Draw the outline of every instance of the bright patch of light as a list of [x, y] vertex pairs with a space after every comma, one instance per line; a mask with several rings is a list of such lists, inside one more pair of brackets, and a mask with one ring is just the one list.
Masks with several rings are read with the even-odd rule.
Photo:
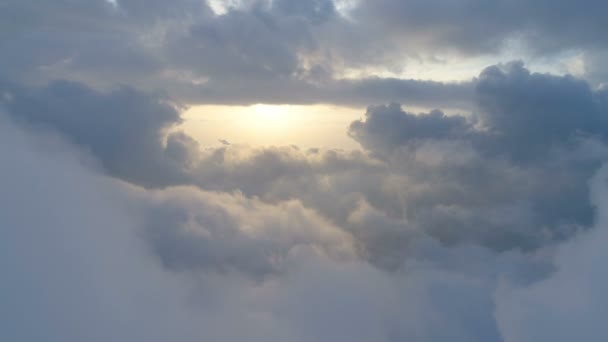
[[365, 108], [351, 108], [323, 105], [279, 105], [257, 104], [250, 106], [231, 106], [211, 105], [195, 106], [183, 113], [184, 123], [177, 129], [182, 129], [195, 138], [204, 146], [217, 145], [224, 141], [236, 144], [244, 144], [254, 146], [280, 146], [293, 144], [304, 147], [356, 148], [358, 145], [346, 135], [349, 124], [363, 115]]
[[359, 1], [357, 0], [337, 0], [333, 3], [335, 3], [336, 9], [339, 13], [346, 17], [349, 17], [349, 12], [355, 8], [358, 5]]
[[257, 1], [247, 0], [210, 0], [207, 2], [216, 15], [222, 15], [227, 13], [230, 9], [241, 8], [247, 8], [253, 4], [257, 4]]
[[290, 119], [292, 119], [289, 105], [273, 105], [257, 104], [250, 107], [251, 111], [250, 119], [251, 119], [253, 124], [265, 128], [276, 128], [279, 126], [283, 126], [289, 123]]
[[208, 3], [209, 5], [216, 15], [221, 15], [226, 13], [228, 9], [228, 8], [227, 4], [225, 0], [209, 0]]

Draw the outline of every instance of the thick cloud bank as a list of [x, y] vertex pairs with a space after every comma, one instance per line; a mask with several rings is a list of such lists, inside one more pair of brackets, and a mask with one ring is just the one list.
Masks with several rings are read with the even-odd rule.
[[173, 283], [144, 251], [142, 241], [135, 237], [133, 229], [136, 221], [116, 200], [114, 181], [101, 177], [89, 168], [81, 165], [79, 155], [52, 136], [35, 137], [16, 130], [2, 117], [0, 132], [2, 164], [0, 168], [0, 182], [2, 189], [0, 212], [0, 267], [3, 273], [0, 292], [3, 304], [0, 310], [0, 336], [5, 341], [131, 341], [136, 340], [165, 341], [173, 339], [195, 341], [185, 337], [193, 326], [187, 322], [191, 319], [178, 303], [186, 299]]
[[[93, 154], [109, 175], [149, 188], [184, 185], [222, 192], [240, 192], [246, 198], [256, 197], [263, 204], [274, 204], [296, 200], [334, 225], [353, 235], [359, 250], [376, 265], [392, 268], [399, 266], [408, 252], [408, 244], [422, 236], [430, 235], [445, 244], [475, 243], [499, 251], [519, 249], [532, 250], [569, 237], [592, 223], [593, 211], [589, 199], [587, 181], [605, 160], [608, 152], [605, 145], [608, 134], [608, 100], [606, 91], [592, 89], [585, 81], [568, 76], [531, 73], [520, 62], [486, 68], [475, 82], [475, 112], [468, 115], [447, 115], [438, 110], [420, 114], [408, 113], [398, 104], [369, 107], [364, 119], [352, 123], [347, 133], [363, 146], [364, 151], [302, 150], [295, 147], [256, 148], [231, 145], [213, 149], [202, 149], [193, 138], [181, 132], [169, 132], [180, 120], [178, 109], [164, 98], [142, 93], [128, 86], [101, 93], [78, 83], [56, 82], [41, 87], [5, 86], [4, 106], [11, 117], [25, 127], [41, 131], [50, 129]], [[169, 266], [181, 267], [192, 262], [178, 260], [177, 247], [159, 246]], [[159, 243], [184, 239], [187, 246], [194, 243], [187, 235], [167, 236], [171, 231], [157, 230]], [[208, 264], [203, 252], [189, 253], [204, 259], [191, 264]], [[183, 214], [173, 213], [177, 223], [186, 219]]]
[[233, 145], [203, 150], [186, 134], [168, 130], [180, 120], [178, 109], [164, 98], [124, 87], [102, 93], [78, 83], [55, 82], [43, 87], [4, 85], [2, 102], [5, 112], [0, 123], [0, 186], [1, 268], [5, 279], [0, 285], [0, 337], [17, 341], [204, 341], [474, 341], [603, 340], [608, 332], [601, 319], [606, 298], [601, 267], [608, 257], [605, 251], [606, 172], [606, 94], [574, 78], [531, 73], [518, 63], [487, 68], [475, 84], [476, 110], [472, 115], [447, 115], [438, 110], [413, 115], [398, 105], [370, 106], [364, 119], [353, 123], [348, 132], [363, 145], [364, 151], [302, 150], [295, 147], [257, 148]]
[[[90, 164], [89, 159], [50, 135], [42, 136], [25, 133], [3, 119], [1, 180], [3, 189], [1, 257], [4, 280], [0, 288], [4, 304], [0, 309], [2, 337], [14, 341], [130, 341], [134, 340], [225, 341], [371, 341], [522, 341], [586, 339], [600, 341], [607, 333], [601, 317], [606, 299], [600, 267], [608, 257], [603, 247], [605, 199], [607, 191], [606, 168], [602, 168], [590, 183], [593, 192], [591, 199], [598, 213], [596, 226], [560, 246], [533, 253], [500, 253], [478, 246], [444, 247], [430, 237], [418, 240], [402, 268], [389, 272], [375, 267], [356, 255], [351, 237], [296, 202], [269, 205], [237, 195], [210, 193], [192, 188], [144, 190], [100, 175]], [[164, 251], [145, 243], [162, 237]], [[173, 272], [164, 271], [158, 257], [164, 255], [164, 263], [172, 263]], [[176, 233], [189, 239], [175, 240]]]
[[[323, 0], [212, 0], [214, 4], [224, 4], [225, 11], [218, 16], [204, 0], [145, 1], [137, 0], [93, 0], [83, 1], [49, 0], [43, 2], [4, 0], [0, 8], [0, 66], [0, 75], [32, 84], [58, 79], [82, 81], [99, 89], [121, 83], [153, 91], [162, 90], [187, 103], [243, 104], [266, 103], [328, 103], [364, 106], [368, 104], [396, 101], [427, 107], [469, 108], [472, 82], [448, 83], [419, 79], [411, 65], [423, 68], [429, 74], [452, 80], [470, 78], [475, 71], [466, 66], [489, 58], [493, 63], [514, 58], [509, 50], [513, 45], [520, 46], [521, 57], [544, 62], [554, 60], [581, 63], [580, 73], [597, 83], [605, 82], [606, 68], [598, 62], [608, 49], [604, 38], [606, 3], [598, 0], [572, 1], [495, 1], [489, 4], [482, 0], [441, 1], [435, 4], [419, 0], [339, 1]], [[455, 62], [469, 70], [452, 70], [444, 65]]]
[[604, 273], [600, 271], [607, 258], [604, 246], [608, 235], [608, 225], [606, 221], [608, 170], [605, 166], [595, 175], [590, 184], [592, 188], [592, 200], [598, 212], [594, 229], [571, 240], [559, 247], [555, 256], [556, 272], [550, 277], [527, 287], [520, 288], [507, 285], [500, 288], [496, 293], [497, 307], [496, 315], [505, 340], [522, 341], [569, 341], [577, 339], [592, 341], [600, 341], [608, 338], [608, 330], [600, 319], [606, 312], [607, 296], [603, 293], [608, 281]]
[[[608, 260], [608, 103], [605, 1], [450, 0], [433, 2], [417, 0], [173, 0], [1, 0], [0, 11], [0, 341], [31, 342], [184, 341], [251, 342], [544, 341], [608, 341], [605, 264]], [[351, 150], [240, 146], [206, 147], [178, 128], [185, 105], [199, 104], [318, 103], [368, 107], [363, 117], [344, 129], [362, 148]], [[520, 54], [545, 70], [574, 71], [577, 76], [531, 72], [520, 62], [496, 64]], [[420, 75], [442, 75], [434, 79], [419, 79], [410, 64], [420, 66]], [[479, 63], [492, 64], [477, 75]]]

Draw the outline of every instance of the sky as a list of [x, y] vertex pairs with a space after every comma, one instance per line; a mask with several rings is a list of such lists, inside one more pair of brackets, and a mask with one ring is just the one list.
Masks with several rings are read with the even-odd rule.
[[606, 341], [608, 236], [608, 49], [608, 2], [596, 0], [207, 0], [0, 0], [0, 340], [21, 342], [194, 341], [367, 342], [471, 342]]

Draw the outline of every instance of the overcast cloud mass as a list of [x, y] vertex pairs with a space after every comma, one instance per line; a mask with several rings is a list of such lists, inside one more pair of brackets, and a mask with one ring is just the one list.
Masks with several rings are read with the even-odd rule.
[[[603, 1], [357, 0], [0, 0], [0, 289], [0, 340], [21, 342], [142, 341], [279, 341], [284, 342], [397, 341], [608, 341], [607, 310], [608, 211], [608, 70], [603, 62], [608, 54], [608, 4]], [[362, 116], [334, 133], [352, 138], [358, 148], [306, 148], [287, 141], [279, 147], [221, 141], [221, 146], [205, 146], [181, 128], [189, 122], [182, 116], [188, 107], [211, 104], [225, 106], [263, 104], [327, 105], [360, 109]]]

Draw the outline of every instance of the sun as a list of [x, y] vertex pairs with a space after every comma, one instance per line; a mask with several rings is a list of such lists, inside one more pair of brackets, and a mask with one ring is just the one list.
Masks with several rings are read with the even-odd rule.
[[301, 133], [298, 123], [298, 118], [305, 116], [290, 105], [255, 104], [248, 106], [195, 106], [182, 115], [186, 123], [185, 128], [198, 137], [214, 137], [213, 139], [220, 139], [238, 143], [250, 143], [263, 145], [280, 144], [287, 141]]
[[289, 125], [293, 114], [288, 105], [277, 105], [257, 104], [247, 108], [245, 115], [256, 127], [267, 129], [276, 129], [285, 128], [285, 126]]
[[202, 105], [190, 107], [182, 116], [184, 123], [175, 129], [183, 129], [204, 145], [213, 145], [221, 141], [225, 141], [236, 144], [244, 144], [256, 146], [271, 146], [294, 145], [302, 147], [327, 147], [354, 148], [358, 146], [344, 133], [351, 122], [360, 118], [362, 109], [358, 108], [342, 108], [323, 105], [285, 105], [265, 104], [261, 103], [247, 106], [234, 106]]

